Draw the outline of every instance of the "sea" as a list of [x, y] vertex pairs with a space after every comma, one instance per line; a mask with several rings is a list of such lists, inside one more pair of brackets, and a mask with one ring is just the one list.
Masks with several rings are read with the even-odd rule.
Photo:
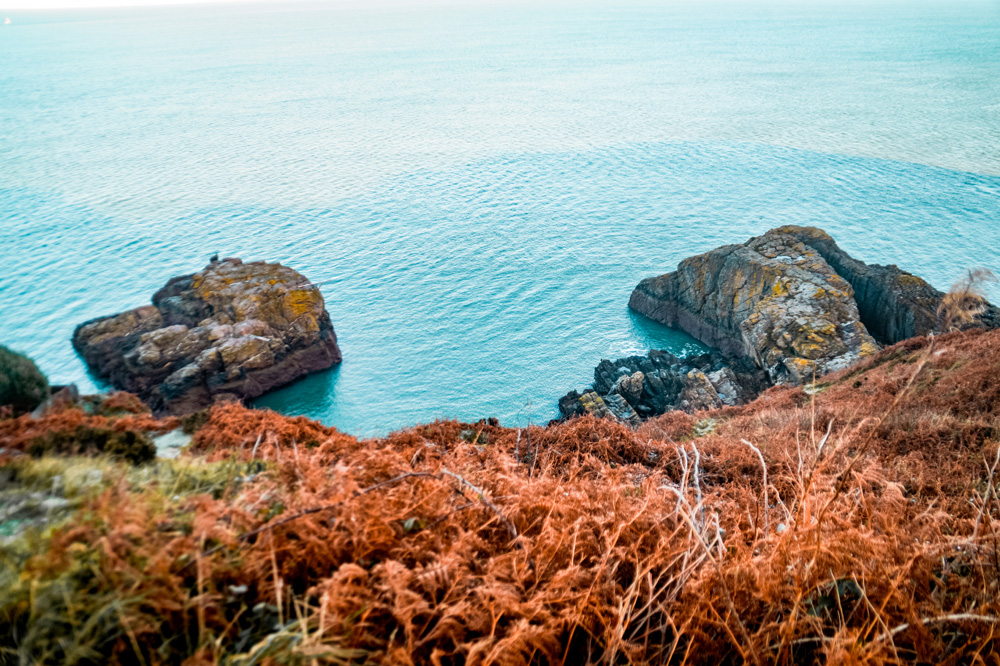
[[171, 276], [198, 271], [216, 254], [291, 265], [320, 286], [343, 352], [343, 364], [261, 397], [255, 405], [305, 415], [364, 438], [436, 419], [497, 417], [510, 427], [557, 418], [559, 396], [591, 383], [597, 362], [661, 347], [682, 355], [700, 349], [695, 340], [629, 312], [627, 298], [639, 279], [670, 271], [683, 258], [787, 224], [820, 225], [856, 258], [899, 265], [945, 290], [973, 266], [1000, 271], [1000, 1], [974, 1], [549, 3], [286, 3], [6, 12], [0, 26], [0, 343], [32, 356], [54, 384], [74, 382], [85, 392], [106, 388], [70, 347], [73, 328], [82, 321], [143, 305]]

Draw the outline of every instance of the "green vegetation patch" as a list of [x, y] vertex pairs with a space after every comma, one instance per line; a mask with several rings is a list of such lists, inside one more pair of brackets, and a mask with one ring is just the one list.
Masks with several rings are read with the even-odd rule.
[[5, 347], [0, 344], [0, 407], [10, 406], [15, 414], [30, 411], [42, 403], [48, 396], [48, 381], [32, 360]]
[[63, 454], [73, 455], [89, 453], [103, 453], [115, 458], [138, 464], [153, 460], [156, 456], [156, 448], [151, 439], [144, 433], [132, 430], [118, 431], [106, 428], [99, 428], [80, 425], [74, 429], [49, 432], [34, 439], [28, 447], [28, 451], [32, 456], [39, 457], [46, 454]]

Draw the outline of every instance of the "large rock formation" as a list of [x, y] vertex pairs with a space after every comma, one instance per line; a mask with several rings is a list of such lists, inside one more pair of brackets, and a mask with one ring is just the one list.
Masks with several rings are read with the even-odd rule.
[[837, 273], [817, 251], [786, 231], [773, 230], [742, 245], [728, 245], [682, 261], [675, 272], [641, 281], [633, 292], [628, 306], [638, 312], [670, 326], [680, 328], [728, 356], [749, 358], [765, 370], [773, 383], [800, 384], [813, 377], [843, 368], [877, 352], [878, 346], [861, 321], [851, 284]]
[[152, 304], [78, 325], [72, 343], [90, 367], [117, 387], [137, 394], [157, 412], [181, 413], [196, 410], [224, 398], [252, 398], [315, 371], [325, 369], [342, 361], [334, 330], [319, 289], [298, 272], [282, 265], [261, 262], [243, 263], [238, 258], [212, 262], [201, 272], [173, 278], [153, 296]]
[[[573, 390], [558, 402], [564, 418], [584, 412], [632, 423], [674, 409], [693, 411], [743, 403], [771, 384], [803, 384], [821, 375], [848, 367], [877, 352], [879, 343], [890, 344], [938, 330], [938, 310], [945, 296], [920, 278], [892, 266], [868, 265], [849, 256], [822, 229], [785, 225], [739, 245], [728, 245], [682, 261], [675, 272], [642, 280], [630, 296], [629, 308], [657, 321], [683, 330], [721, 353], [680, 359], [660, 351], [612, 362], [605, 360], [596, 368], [594, 386], [581, 393]], [[979, 301], [971, 325], [1000, 327], [1000, 309]]]
[[[938, 309], [945, 295], [921, 278], [900, 269], [894, 265], [865, 264], [844, 252], [830, 236], [822, 230], [814, 227], [784, 226], [770, 232], [790, 235], [817, 252], [837, 273], [851, 284], [862, 322], [875, 339], [886, 345], [938, 331]], [[978, 323], [989, 328], [1000, 326], [1000, 311], [987, 303]]]
[[[937, 330], [939, 308], [945, 295], [918, 277], [893, 266], [868, 265], [847, 255], [825, 231], [811, 227], [783, 226], [739, 245], [728, 245], [682, 261], [675, 272], [641, 281], [630, 296], [630, 308], [655, 320], [682, 329], [730, 357], [751, 359], [766, 370], [773, 383], [800, 384], [818, 375], [844, 368], [875, 352], [878, 343], [889, 344]], [[975, 324], [991, 327], [1000, 326], [1000, 311], [986, 303]]]

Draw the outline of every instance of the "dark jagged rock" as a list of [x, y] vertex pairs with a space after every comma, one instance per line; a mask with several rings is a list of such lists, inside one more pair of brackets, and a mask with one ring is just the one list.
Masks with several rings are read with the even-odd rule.
[[80, 324], [74, 333], [73, 343], [90, 367], [117, 387], [137, 394], [158, 413], [184, 413], [201, 409], [220, 399], [252, 398], [315, 371], [331, 367], [342, 360], [334, 331], [319, 289], [293, 269], [263, 262], [246, 263], [234, 258], [214, 262], [198, 273], [173, 278], [153, 296], [153, 304]]
[[612, 361], [603, 359], [596, 368], [593, 388], [582, 392], [572, 391], [558, 401], [563, 418], [586, 414], [602, 417], [612, 417], [635, 426], [644, 419], [673, 410], [696, 411], [746, 403], [769, 385], [766, 376], [757, 368], [741, 360], [729, 361], [716, 352], [681, 359], [663, 350], [652, 350], [645, 356], [633, 356]]

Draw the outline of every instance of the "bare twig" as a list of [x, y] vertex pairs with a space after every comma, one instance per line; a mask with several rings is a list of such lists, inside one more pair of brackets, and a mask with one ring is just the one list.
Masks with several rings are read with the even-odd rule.
[[983, 505], [977, 515], [971, 540], [975, 541], [978, 534], [979, 527], [984, 514], [988, 509], [990, 503], [991, 491], [993, 487], [993, 481], [996, 470], [1000, 462], [1000, 446], [998, 446], [995, 460], [992, 466], [984, 461], [988, 474], [987, 479], [987, 486], [983, 494]]
[[479, 500], [496, 514], [515, 541], [519, 536], [515, 526], [507, 519], [496, 505], [486, 497], [485, 492], [481, 489], [468, 481], [463, 477], [445, 468], [441, 468], [441, 474], [449, 476], [455, 479], [465, 486], [477, 493]]
[[754, 445], [746, 439], [741, 439], [741, 442], [747, 446], [756, 453], [761, 465], [763, 476], [762, 482], [763, 488], [763, 508], [765, 528], [765, 537], [769, 534], [768, 495], [767, 468], [763, 455], [760, 450]]
[[696, 495], [696, 509], [699, 514], [699, 519], [703, 532], [705, 528], [705, 514], [702, 496], [702, 490], [700, 484], [700, 453], [696, 445], [692, 441], [692, 448], [695, 456], [693, 472], [694, 484]]
[[[993, 624], [1000, 623], [1000, 618], [994, 616], [990, 616], [967, 613], [961, 613], [925, 618], [921, 618], [918, 622], [923, 625], [944, 623], [951, 622], [975, 622]], [[891, 638], [906, 630], [911, 627], [911, 623], [905, 623], [885, 632], [874, 638], [872, 642], [877, 643]]]

